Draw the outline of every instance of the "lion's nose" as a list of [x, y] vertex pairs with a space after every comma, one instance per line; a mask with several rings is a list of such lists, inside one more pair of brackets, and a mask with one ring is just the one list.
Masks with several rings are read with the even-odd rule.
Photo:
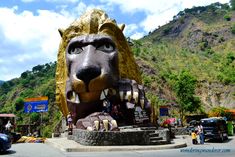
[[87, 86], [91, 80], [97, 77], [101, 74], [101, 68], [93, 66], [88, 66], [90, 67], [81, 68], [83, 69], [78, 70], [76, 75], [78, 79], [82, 80]]

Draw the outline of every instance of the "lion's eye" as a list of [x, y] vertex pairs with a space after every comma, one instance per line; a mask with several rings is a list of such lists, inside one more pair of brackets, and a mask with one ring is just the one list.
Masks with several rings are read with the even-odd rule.
[[108, 43], [104, 43], [106, 44], [102, 44], [97, 47], [97, 50], [104, 51], [105, 52], [109, 52], [107, 53], [112, 52], [116, 49], [115, 48], [112, 44]]
[[69, 51], [69, 54], [78, 54], [82, 52], [83, 51], [82, 47], [71, 47], [73, 48], [69, 49], [68, 53]]

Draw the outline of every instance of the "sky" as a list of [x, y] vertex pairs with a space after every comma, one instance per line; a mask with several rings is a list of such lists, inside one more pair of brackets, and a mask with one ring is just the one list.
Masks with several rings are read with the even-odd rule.
[[102, 9], [107, 13], [110, 18], [115, 19], [118, 24], [125, 24], [126, 26], [124, 32], [125, 36], [134, 39], [138, 39], [142, 37], [157, 28], [167, 23], [172, 20], [174, 15], [186, 8], [191, 8], [194, 6], [204, 6], [216, 2], [225, 3], [229, 3], [229, 0], [0, 0], [0, 80], [6, 81], [15, 78], [20, 77], [21, 73], [27, 70], [31, 71], [34, 66], [56, 61], [58, 49], [60, 41], [60, 36], [58, 32], [58, 28], [66, 28], [83, 13], [87, 10], [94, 8]]

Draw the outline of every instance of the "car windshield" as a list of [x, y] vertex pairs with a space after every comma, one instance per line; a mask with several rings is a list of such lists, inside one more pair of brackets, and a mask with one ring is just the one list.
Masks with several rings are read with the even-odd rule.
[[209, 120], [208, 121], [204, 120], [203, 122], [202, 120], [202, 126], [205, 127], [215, 127], [216, 125], [215, 121]]

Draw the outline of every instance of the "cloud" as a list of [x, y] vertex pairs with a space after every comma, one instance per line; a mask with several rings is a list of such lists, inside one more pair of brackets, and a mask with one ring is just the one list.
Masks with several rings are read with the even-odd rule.
[[147, 15], [147, 16], [141, 23], [140, 21], [140, 26], [145, 30], [143, 31], [148, 32], [152, 31], [160, 26], [161, 26], [168, 23], [172, 18], [173, 16], [171, 15], [176, 15], [178, 13], [178, 9], [174, 8], [170, 8], [167, 10], [162, 11], [159, 13], [154, 13]]
[[129, 25], [125, 25], [124, 34], [126, 34], [126, 36], [129, 36], [138, 29], [138, 28], [137, 24], [127, 24]]
[[144, 33], [142, 32], [138, 32], [138, 30], [139, 26], [136, 24], [129, 24], [127, 25], [126, 25], [123, 34], [124, 32], [125, 36], [132, 38], [130, 39], [135, 39], [135, 40], [139, 39], [144, 36]]
[[65, 5], [58, 5], [56, 8], [57, 12], [50, 10], [44, 10], [40, 9], [32, 11], [26, 10], [20, 11], [17, 6], [9, 8], [5, 7], [0, 7], [0, 54], [1, 58], [0, 63], [0, 80], [8, 80], [14, 77], [19, 77], [22, 72], [26, 71], [39, 64], [43, 64], [54, 61], [56, 60], [60, 39], [61, 38], [58, 32], [58, 28], [66, 28], [87, 9], [96, 8], [105, 8], [105, 5], [94, 6], [96, 5], [87, 5], [81, 2], [71, 6]]
[[142, 38], [145, 34], [142, 32], [136, 32], [130, 36], [131, 39], [135, 39], [136, 40]]
[[[24, 71], [29, 69], [38, 64], [43, 64], [51, 61], [56, 60], [57, 53], [58, 47], [60, 41], [60, 37], [58, 31], [59, 27], [65, 28], [76, 18], [51, 11], [45, 10], [37, 10], [37, 14], [26, 10], [22, 12], [17, 12], [18, 7], [13, 7], [11, 8], [0, 8], [0, 33], [1, 37], [0, 50], [1, 59], [0, 66], [1, 80], [6, 80], [13, 76], [18, 76]], [[13, 71], [6, 71], [5, 68], [11, 69]], [[8, 74], [11, 73], [11, 75]]]

